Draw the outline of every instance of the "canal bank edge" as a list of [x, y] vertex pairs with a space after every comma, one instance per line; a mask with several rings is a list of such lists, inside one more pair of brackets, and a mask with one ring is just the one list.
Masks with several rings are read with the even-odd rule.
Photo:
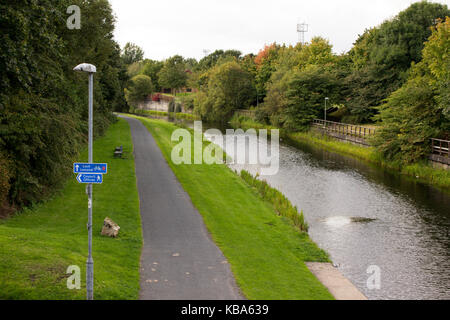
[[[331, 263], [327, 262], [312, 262], [304, 261], [307, 268], [322, 285], [327, 288], [331, 295], [337, 300], [367, 300], [367, 298], [346, 278], [341, 274], [339, 270], [333, 267]], [[236, 176], [242, 178], [236, 173], [232, 171]], [[142, 117], [134, 116], [134, 117], [143, 119]], [[172, 123], [172, 125], [177, 125]]]
[[310, 262], [304, 262], [308, 268], [316, 277], [330, 292], [334, 296], [336, 300], [368, 300], [347, 278], [343, 276], [341, 272], [330, 263]]

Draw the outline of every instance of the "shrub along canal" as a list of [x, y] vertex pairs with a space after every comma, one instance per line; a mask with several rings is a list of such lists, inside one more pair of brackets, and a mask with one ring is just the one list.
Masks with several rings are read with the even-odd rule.
[[[420, 183], [408, 177], [371, 165], [359, 160], [302, 144], [295, 147], [280, 144], [280, 169], [276, 175], [261, 177], [287, 196], [295, 206], [303, 210], [310, 227], [309, 234], [316, 243], [330, 254], [332, 260], [343, 274], [349, 279], [370, 299], [450, 299], [450, 238], [448, 232], [450, 225], [450, 196], [437, 189]], [[371, 274], [367, 273], [367, 269], [373, 265], [380, 267], [381, 289], [368, 289], [366, 283]], [[245, 169], [254, 175], [259, 169], [253, 165], [230, 165], [235, 170]]]

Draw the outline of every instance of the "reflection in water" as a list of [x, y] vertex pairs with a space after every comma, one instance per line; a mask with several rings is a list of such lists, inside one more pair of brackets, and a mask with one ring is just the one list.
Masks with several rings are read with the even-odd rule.
[[[370, 299], [450, 299], [450, 258], [448, 229], [450, 224], [449, 210], [450, 204], [450, 197], [431, 187], [425, 186], [410, 179], [367, 165], [361, 161], [320, 150], [314, 150], [310, 148], [300, 149], [288, 146], [280, 146], [280, 169], [277, 175], [261, 177], [285, 194], [299, 208], [303, 209], [307, 220], [310, 225], [310, 234], [314, 241], [330, 253], [331, 259], [348, 278]], [[367, 290], [366, 282], [369, 276], [366, 269], [371, 265], [378, 265], [381, 270], [381, 290]], [[248, 172], [256, 173], [257, 169], [246, 166]], [[246, 167], [233, 167], [238, 170]], [[369, 218], [375, 220], [366, 220], [360, 218]]]
[[[450, 238], [448, 232], [450, 225], [450, 196], [432, 187], [424, 185], [410, 178], [369, 165], [361, 161], [305, 145], [297, 145], [297, 148], [285, 145], [280, 145], [280, 169], [277, 175], [261, 177], [282, 192], [299, 208], [304, 210], [305, 216], [310, 226], [310, 235], [315, 242], [329, 253], [333, 262], [337, 265], [343, 274], [348, 278], [370, 299], [450, 299]], [[381, 270], [381, 289], [367, 290], [366, 282], [369, 276], [366, 269], [371, 265], [378, 265]], [[254, 166], [231, 165], [236, 170], [245, 169], [254, 174], [259, 170]], [[369, 218], [375, 220], [365, 220], [360, 218]]]

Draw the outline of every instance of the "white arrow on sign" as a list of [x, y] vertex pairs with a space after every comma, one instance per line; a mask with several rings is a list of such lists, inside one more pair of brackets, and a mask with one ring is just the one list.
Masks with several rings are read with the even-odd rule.
[[80, 183], [82, 183], [82, 180], [81, 179], [83, 175], [81, 174], [80, 173], [77, 177], [77, 181]]

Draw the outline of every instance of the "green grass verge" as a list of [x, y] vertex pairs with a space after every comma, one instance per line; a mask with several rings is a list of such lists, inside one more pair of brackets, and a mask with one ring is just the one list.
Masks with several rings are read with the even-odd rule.
[[[85, 299], [85, 266], [87, 255], [87, 197], [85, 193], [85, 186], [77, 183], [74, 174], [62, 190], [51, 199], [31, 209], [27, 209], [6, 220], [0, 221], [0, 299]], [[139, 269], [142, 240], [138, 197], [135, 174], [132, 143], [129, 127], [126, 121], [120, 119], [109, 128], [106, 135], [96, 140], [94, 144], [94, 161], [107, 162], [109, 167], [103, 185], [95, 185], [93, 189], [93, 247], [94, 269], [94, 299], [137, 299], [139, 292]], [[66, 272], [69, 265], [78, 265], [81, 269], [81, 290], [69, 290], [66, 285], [68, 276]], [[99, 236], [106, 215], [118, 223], [121, 229], [117, 239]], [[123, 160], [113, 158], [114, 146], [123, 145], [125, 155]], [[79, 161], [87, 161], [87, 151], [80, 155]]]
[[[390, 170], [394, 170], [402, 174], [415, 178], [420, 181], [437, 187], [450, 194], [450, 171], [433, 167], [429, 163], [425, 162], [417, 163], [409, 165], [404, 165], [384, 160], [380, 154], [372, 147], [364, 147], [349, 143], [343, 142], [333, 138], [312, 131], [306, 132], [287, 132], [280, 128], [280, 136], [286, 140], [291, 144], [295, 145], [299, 143], [305, 143], [313, 147], [319, 147], [327, 150], [357, 158]], [[244, 117], [233, 117], [230, 123], [234, 126], [246, 130], [250, 128], [261, 129], [278, 129], [272, 126], [265, 125]]]
[[171, 134], [178, 127], [168, 122], [140, 117], [136, 117], [146, 126], [155, 139], [169, 165], [190, 197], [193, 203], [203, 217], [205, 223], [215, 242], [227, 258], [237, 282], [246, 297], [250, 299], [334, 299], [328, 291], [305, 266], [304, 261], [329, 261], [327, 254], [312, 241], [307, 234], [299, 231], [290, 220], [277, 214], [272, 204], [262, 199], [256, 188], [251, 188], [241, 177], [224, 165], [174, 165], [171, 160], [171, 150], [176, 143], [171, 141]]
[[299, 212], [296, 206], [293, 206], [289, 199], [286, 197], [279, 191], [268, 184], [267, 181], [258, 179], [258, 176], [255, 177], [248, 172], [243, 169], [240, 174], [241, 178], [250, 186], [256, 189], [259, 193], [262, 198], [270, 202], [274, 207], [278, 215], [284, 216], [290, 220], [300, 231], [304, 232], [308, 231], [309, 227], [304, 218], [303, 211]]

